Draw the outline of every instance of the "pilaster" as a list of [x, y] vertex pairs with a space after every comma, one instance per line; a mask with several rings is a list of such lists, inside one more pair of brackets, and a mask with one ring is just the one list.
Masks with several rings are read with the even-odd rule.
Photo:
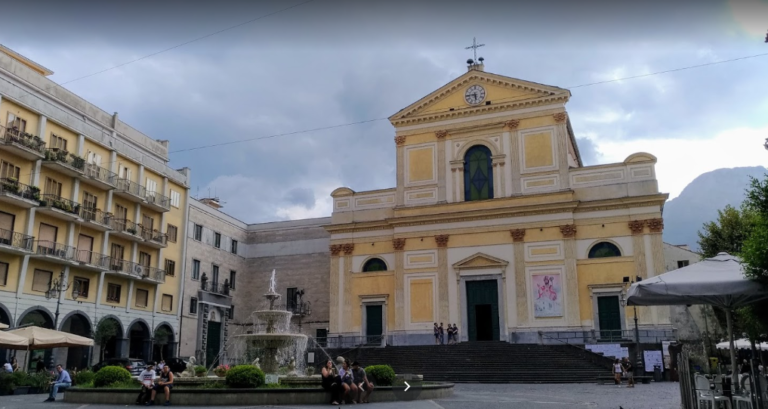
[[508, 140], [509, 145], [510, 157], [511, 191], [507, 193], [511, 196], [522, 194], [521, 179], [521, 173], [519, 164], [520, 152], [520, 147], [518, 127], [520, 122], [519, 120], [510, 120], [505, 123], [506, 128], [510, 131], [508, 133], [509, 137]]
[[[343, 295], [344, 303], [343, 307], [342, 322], [347, 323], [343, 328], [347, 331], [351, 331], [355, 327], [362, 326], [362, 322], [354, 323], [350, 322], [352, 315], [353, 302], [351, 288], [347, 288], [345, 284]], [[351, 282], [352, 259], [352, 254], [354, 250], [354, 244], [348, 243], [343, 245], [343, 250], [344, 254], [343, 259], [343, 282], [346, 284]]]
[[128, 314], [131, 310], [131, 301], [133, 297], [133, 293], [135, 280], [129, 278], [128, 283], [129, 283], [128, 288], [126, 301], [126, 305], [125, 309]]
[[446, 196], [446, 188], [447, 178], [451, 176], [446, 174], [446, 145], [450, 142], [445, 138], [441, 138], [437, 144], [437, 156], [438, 184], [437, 189], [438, 187], [437, 197], [438, 203], [444, 203], [447, 201]]
[[568, 189], [570, 186], [570, 181], [568, 155], [568, 136], [566, 126], [567, 120], [567, 115], [564, 111], [553, 115], [554, 119], [558, 124], [556, 127], [556, 132], [558, 155], [558, 159], [557, 157], [560, 180], [560, 189]]
[[449, 237], [448, 235], [437, 235], [435, 239], [437, 246], [438, 268], [438, 293], [439, 321], [443, 322], [447, 322], [450, 320], [449, 309], [449, 288], [448, 265], [448, 248], [447, 248]]
[[[42, 160], [38, 159], [40, 160], [35, 161], [33, 172], [30, 178], [30, 185], [39, 187], [40, 185], [40, 175], [42, 163]], [[43, 193], [45, 192], [40, 192]]]
[[339, 270], [340, 260], [338, 256], [338, 251], [334, 255], [335, 246], [339, 245], [331, 245], [330, 248], [331, 253], [330, 260], [330, 268], [329, 287], [330, 291], [329, 314], [329, 319], [330, 323], [329, 328], [330, 332], [335, 334], [340, 332], [340, 321], [339, 301], [342, 294], [339, 290], [341, 281], [339, 274]]
[[403, 252], [406, 239], [393, 239], [393, 246], [395, 250], [395, 264], [394, 268], [395, 282], [395, 321], [394, 330], [406, 330], [405, 319], [405, 292], [404, 269], [404, 254]]
[[397, 146], [396, 149], [396, 203], [397, 206], [404, 206], [404, 168], [405, 164], [404, 159], [404, 147], [405, 137], [401, 136], [395, 137]]
[[[106, 271], [102, 271], [99, 276], [97, 290], [97, 297], [95, 302], [96, 310], [98, 310], [101, 304], [102, 297], [103, 293], [103, 286], [105, 282]], [[98, 324], [98, 320], [94, 319], [94, 325]], [[104, 253], [102, 254], [106, 254], [108, 253]]]
[[39, 118], [38, 126], [38, 130], [39, 138], [43, 140], [43, 141], [47, 141], [50, 145], [50, 140], [49, 140], [45, 137], [47, 121], [47, 117], [42, 115]]
[[564, 252], [565, 274], [566, 300], [567, 304], [566, 309], [566, 321], [568, 325], [575, 326], [580, 326], [579, 291], [578, 273], [576, 263], [576, 242], [575, 238], [577, 233], [576, 225], [566, 225], [560, 226], [560, 230], [563, 236]]
[[77, 156], [83, 157], [84, 152], [85, 144], [84, 145], [85, 138], [83, 134], [79, 134], [78, 136], [77, 151]]
[[515, 240], [513, 245], [514, 259], [514, 269], [516, 296], [517, 324], [519, 326], [525, 326], [529, 324], [529, 310], [528, 308], [529, 304], [527, 295], [528, 291], [525, 267], [524, 248], [524, 241], [521, 237], [519, 240]]

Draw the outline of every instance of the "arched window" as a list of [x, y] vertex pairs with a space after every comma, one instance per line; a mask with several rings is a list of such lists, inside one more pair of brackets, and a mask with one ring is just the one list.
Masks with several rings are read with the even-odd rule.
[[494, 198], [493, 185], [493, 177], [491, 157], [491, 152], [487, 147], [480, 145], [476, 145], [469, 149], [465, 155], [464, 160], [464, 173], [465, 201], [484, 200]]
[[387, 271], [387, 265], [382, 259], [378, 258], [372, 258], [367, 260], [364, 265], [362, 271], [366, 272]]
[[599, 242], [591, 247], [588, 254], [588, 258], [592, 259], [593, 258], [616, 257], [620, 257], [621, 253], [620, 249], [615, 245], [609, 242]]

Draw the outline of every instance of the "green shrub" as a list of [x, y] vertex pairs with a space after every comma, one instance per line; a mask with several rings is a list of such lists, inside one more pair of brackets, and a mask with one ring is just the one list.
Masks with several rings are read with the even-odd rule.
[[265, 375], [260, 369], [250, 365], [238, 365], [229, 370], [226, 375], [226, 381], [227, 385], [233, 388], [257, 388], [265, 383]]
[[115, 366], [107, 366], [98, 371], [95, 375], [94, 382], [95, 387], [105, 387], [117, 383], [127, 382], [132, 379], [129, 371], [124, 368]]
[[74, 384], [75, 385], [79, 386], [84, 384], [93, 383], [96, 375], [95, 373], [89, 370], [83, 370], [76, 373], [72, 379]]
[[391, 386], [395, 379], [395, 373], [391, 366], [387, 365], [373, 365], [365, 368], [367, 376], [374, 379], [376, 385], [383, 386]]

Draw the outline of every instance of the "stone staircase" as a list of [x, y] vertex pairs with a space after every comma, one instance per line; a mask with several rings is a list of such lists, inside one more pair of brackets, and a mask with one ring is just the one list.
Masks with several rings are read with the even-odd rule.
[[[360, 361], [361, 365], [388, 364], [399, 374], [422, 374], [425, 381], [442, 381], [475, 383], [594, 383], [599, 375], [610, 375], [610, 360], [569, 345], [510, 344], [505, 342], [468, 342], [454, 345], [392, 346], [381, 348], [361, 348], [344, 353], [345, 358]], [[343, 351], [327, 351], [334, 357]]]

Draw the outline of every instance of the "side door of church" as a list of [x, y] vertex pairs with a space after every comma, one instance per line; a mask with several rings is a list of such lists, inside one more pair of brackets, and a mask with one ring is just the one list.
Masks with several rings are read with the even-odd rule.
[[620, 308], [619, 296], [601, 296], [597, 298], [598, 310], [598, 315], [600, 335], [600, 339], [603, 340], [613, 341], [622, 339], [622, 332]]

